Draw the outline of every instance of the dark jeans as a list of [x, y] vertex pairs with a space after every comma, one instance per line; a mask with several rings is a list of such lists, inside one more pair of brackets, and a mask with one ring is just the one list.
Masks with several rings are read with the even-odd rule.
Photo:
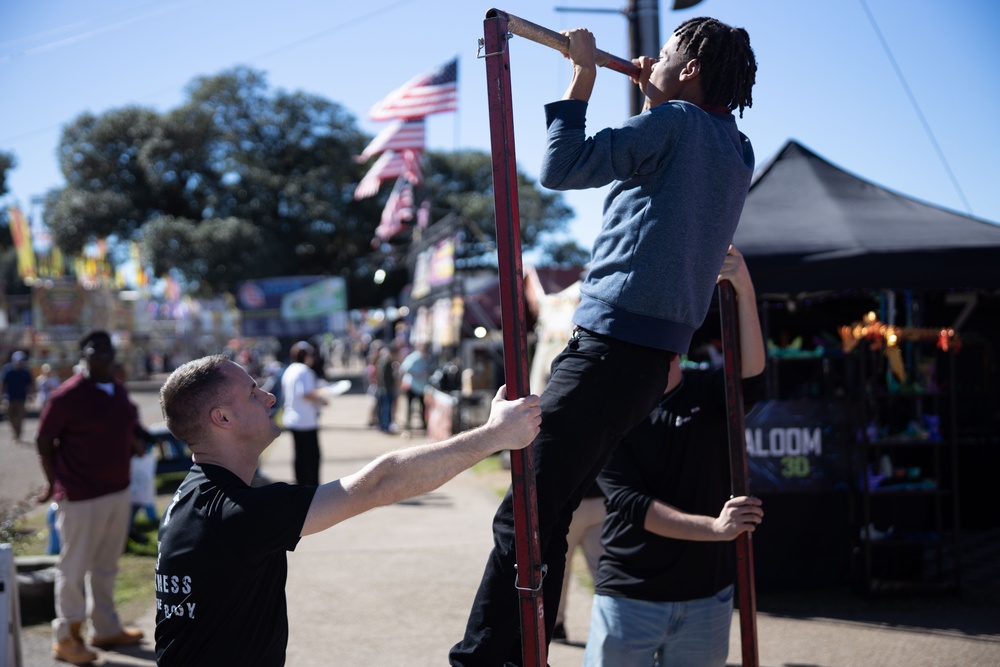
[[379, 388], [378, 393], [379, 415], [379, 429], [384, 432], [389, 432], [391, 428], [396, 398], [395, 392]]
[[9, 400], [7, 407], [7, 414], [15, 439], [20, 441], [22, 433], [22, 426], [26, 413], [25, 400]]
[[318, 435], [318, 429], [298, 430], [289, 429], [293, 436], [294, 448], [294, 469], [296, 482], [301, 485], [319, 486], [320, 453]]
[[423, 390], [415, 391], [411, 389], [406, 390], [407, 402], [407, 421], [406, 426], [410, 427], [413, 420], [414, 406], [414, 402], [417, 403], [420, 420], [421, 429], [426, 429], [426, 409]]
[[[533, 444], [541, 553], [548, 570], [543, 585], [546, 637], [551, 637], [560, 598], [567, 545], [566, 535], [574, 510], [623, 436], [651, 412], [665, 389], [673, 353], [635, 345], [577, 330], [565, 349], [553, 360], [551, 377], [542, 395], [542, 429]], [[450, 664], [465, 667], [522, 665], [522, 656], [518, 596], [515, 587], [515, 553], [512, 497], [509, 490], [493, 520], [494, 544], [468, 620], [465, 638], [450, 651]]]

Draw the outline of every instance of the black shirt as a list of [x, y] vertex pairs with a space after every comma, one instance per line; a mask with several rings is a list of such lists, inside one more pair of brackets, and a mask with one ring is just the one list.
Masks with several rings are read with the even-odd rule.
[[[698, 542], [662, 537], [644, 530], [644, 520], [654, 497], [688, 513], [716, 517], [731, 494], [724, 374], [720, 371], [685, 373], [682, 383], [664, 398], [645, 420], [635, 427], [617, 448], [598, 479], [607, 499], [608, 512], [602, 530], [603, 553], [595, 581], [596, 594], [650, 601], [683, 601], [709, 597], [734, 581], [734, 556], [732, 542]], [[748, 411], [764, 391], [764, 374], [742, 380], [744, 404]]]
[[287, 551], [295, 549], [316, 488], [277, 483], [253, 489], [227, 469], [212, 465], [194, 466], [180, 485], [161, 521], [156, 572], [156, 656], [159, 667], [239, 665], [284, 666], [288, 633], [287, 610], [284, 587], [287, 573]]

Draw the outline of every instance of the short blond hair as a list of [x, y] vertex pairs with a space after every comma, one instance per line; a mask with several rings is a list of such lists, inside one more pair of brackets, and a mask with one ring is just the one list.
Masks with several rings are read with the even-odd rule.
[[225, 355], [212, 355], [185, 363], [170, 374], [160, 391], [160, 407], [167, 427], [174, 436], [190, 445], [201, 440], [207, 431], [208, 423], [208, 412], [219, 405], [227, 380], [221, 369], [224, 364], [230, 361]]

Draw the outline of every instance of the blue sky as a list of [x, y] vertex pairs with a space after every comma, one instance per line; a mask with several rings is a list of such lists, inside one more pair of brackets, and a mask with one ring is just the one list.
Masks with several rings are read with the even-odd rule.
[[[627, 56], [626, 20], [620, 15], [556, 11], [556, 7], [620, 9], [625, 0], [510, 1], [495, 5], [459, 0], [370, 0], [354, 3], [329, 0], [157, 0], [8, 0], [0, 5], [0, 150], [15, 152], [19, 165], [10, 175], [7, 203], [17, 202], [30, 211], [32, 198], [64, 183], [54, 154], [62, 127], [84, 111], [99, 113], [134, 103], [165, 112], [185, 100], [184, 87], [194, 78], [244, 64], [266, 72], [271, 86], [321, 95], [343, 105], [357, 117], [360, 127], [374, 136], [386, 123], [367, 120], [366, 111], [379, 99], [415, 75], [459, 56], [459, 111], [429, 118], [427, 138], [430, 149], [490, 149], [484, 62], [476, 56], [486, 11], [493, 6], [556, 30], [584, 25], [594, 31], [601, 49]], [[660, 6], [661, 40], [683, 19], [706, 14], [748, 29], [759, 65], [753, 106], [739, 123], [754, 144], [759, 165], [764, 163], [792, 138], [844, 169], [904, 195], [993, 222], [1000, 222], [1000, 125], [994, 116], [1000, 107], [1000, 4], [991, 0], [705, 0], [689, 10], [672, 11], [668, 0]], [[517, 162], [524, 171], [536, 177], [544, 141], [543, 103], [560, 98], [569, 80], [568, 62], [549, 49], [515, 37], [510, 46]], [[601, 71], [587, 120], [592, 130], [619, 123], [628, 115], [627, 78], [614, 72]], [[575, 211], [570, 235], [587, 248], [599, 229], [603, 191], [567, 194], [566, 201]]]

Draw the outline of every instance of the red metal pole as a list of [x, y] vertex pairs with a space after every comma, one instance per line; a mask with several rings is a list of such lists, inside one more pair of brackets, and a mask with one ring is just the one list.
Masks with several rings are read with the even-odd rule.
[[[567, 55], [569, 50], [569, 38], [562, 34], [518, 17], [492, 8], [487, 15], [503, 16], [507, 23], [507, 27], [510, 33], [549, 47]], [[638, 77], [641, 70], [629, 60], [613, 55], [601, 50], [596, 50], [596, 65], [634, 77]]]
[[[737, 308], [735, 290], [727, 279], [719, 283], [718, 288], [722, 334], [728, 422], [728, 434], [733, 496], [750, 495], [745, 436], [745, 418], [743, 406], [741, 360]], [[745, 531], [736, 539], [737, 595], [740, 618], [742, 661], [743, 667], [758, 667], [759, 661], [757, 639], [753, 551], [751, 533]]]
[[[484, 22], [484, 47], [487, 75], [501, 306], [507, 397], [513, 399], [529, 394], [527, 340], [527, 324], [523, 283], [510, 73], [507, 15], [490, 9]], [[533, 450], [529, 447], [511, 452], [511, 464], [517, 573], [515, 585], [519, 596], [523, 659], [525, 667], [545, 667], [547, 663], [542, 590], [543, 571], [540, 548]]]

